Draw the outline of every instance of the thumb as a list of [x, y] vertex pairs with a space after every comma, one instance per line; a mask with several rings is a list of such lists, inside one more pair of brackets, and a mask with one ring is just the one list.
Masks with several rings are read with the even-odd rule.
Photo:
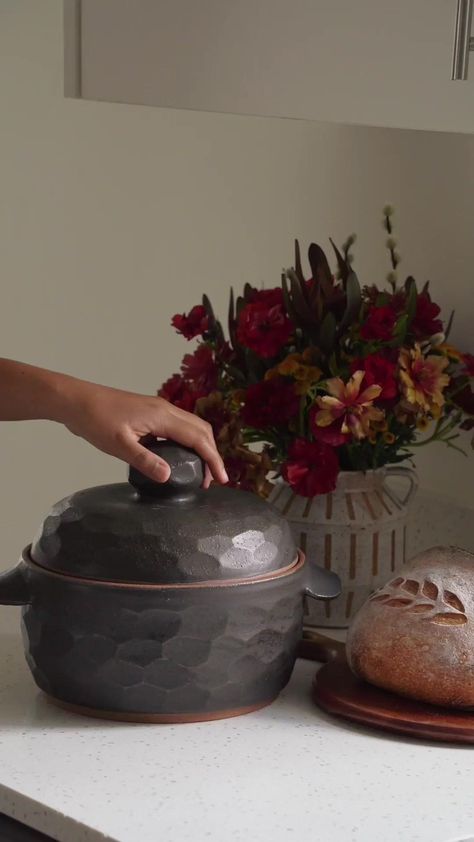
[[121, 454], [121, 458], [134, 468], [155, 482], [162, 483], [168, 480], [171, 472], [168, 463], [160, 457], [150, 451], [133, 439], [129, 439], [126, 443], [126, 448]]

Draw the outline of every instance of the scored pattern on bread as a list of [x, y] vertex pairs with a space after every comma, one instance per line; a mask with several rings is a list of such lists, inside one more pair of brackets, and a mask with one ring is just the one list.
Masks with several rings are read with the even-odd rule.
[[441, 625], [460, 626], [467, 623], [465, 608], [461, 600], [453, 591], [445, 589], [440, 592], [438, 586], [428, 579], [418, 580], [412, 577], [408, 578], [398, 577], [376, 592], [370, 597], [370, 601], [380, 603], [388, 607], [405, 609], [409, 613], [424, 615], [421, 619]]

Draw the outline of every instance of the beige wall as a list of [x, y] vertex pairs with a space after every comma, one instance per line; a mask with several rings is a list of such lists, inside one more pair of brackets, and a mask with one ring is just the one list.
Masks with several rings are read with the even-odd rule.
[[[382, 205], [390, 200], [397, 208], [405, 271], [431, 280], [439, 300], [458, 311], [453, 339], [468, 345], [472, 334], [473, 247], [472, 242], [474, 137], [336, 126], [289, 121], [238, 117], [66, 100], [62, 97], [62, 17], [60, 0], [0, 0], [0, 353], [117, 386], [151, 392], [178, 364], [184, 345], [168, 326], [171, 313], [188, 308], [205, 289], [223, 312], [230, 284], [278, 283], [280, 268], [292, 260], [292, 237], [325, 241], [329, 234], [340, 240], [353, 230], [358, 231], [357, 267], [364, 282], [379, 281], [387, 269], [379, 218]], [[66, 493], [83, 486], [123, 478], [125, 467], [50, 424], [36, 423], [3, 424], [0, 430], [0, 565], [7, 566], [30, 539], [48, 505]], [[472, 462], [434, 446], [419, 459], [423, 482], [462, 500], [472, 493]]]

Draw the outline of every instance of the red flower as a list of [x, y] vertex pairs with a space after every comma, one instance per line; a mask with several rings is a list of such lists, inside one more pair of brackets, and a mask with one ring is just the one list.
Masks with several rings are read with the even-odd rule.
[[389, 306], [393, 309], [397, 316], [397, 317], [403, 315], [406, 311], [406, 291], [400, 290], [391, 295]]
[[173, 316], [171, 324], [176, 328], [177, 332], [182, 334], [188, 340], [195, 338], [197, 336], [202, 336], [208, 329], [209, 320], [204, 306], [200, 305], [195, 305], [191, 310], [188, 315], [182, 314], [177, 314]]
[[392, 400], [398, 396], [398, 388], [396, 378], [396, 363], [385, 357], [381, 354], [373, 354], [362, 359], [354, 360], [351, 364], [351, 374], [358, 370], [363, 370], [365, 374], [364, 382], [365, 386], [377, 385], [381, 386], [382, 390], [377, 400], [386, 401]]
[[218, 368], [214, 357], [212, 348], [205, 344], [201, 344], [193, 354], [186, 354], [183, 359], [181, 370], [185, 379], [191, 381], [194, 389], [201, 392], [201, 396], [208, 394], [217, 386]]
[[254, 288], [248, 297], [248, 303], [253, 303], [265, 304], [270, 307], [275, 305], [279, 305], [283, 306], [283, 293], [280, 287], [258, 290]]
[[320, 411], [319, 405], [314, 405], [310, 411], [310, 426], [313, 437], [318, 441], [334, 447], [338, 447], [346, 443], [351, 437], [351, 433], [342, 433], [343, 418], [336, 419], [333, 423], [325, 427], [322, 427], [316, 424], [315, 417], [316, 413]]
[[296, 416], [299, 410], [300, 400], [292, 383], [281, 377], [276, 377], [248, 386], [245, 397], [245, 404], [241, 412], [241, 416], [245, 425], [260, 429], [286, 423], [292, 418]]
[[189, 412], [193, 412], [197, 399], [203, 396], [199, 391], [194, 391], [192, 387], [186, 382], [182, 376], [178, 374], [173, 374], [162, 386], [158, 393], [159, 396], [164, 398], [176, 406]]
[[462, 360], [464, 364], [467, 375], [474, 378], [474, 355], [468, 353], [462, 354]]
[[288, 341], [293, 330], [293, 326], [284, 309], [282, 290], [277, 288], [270, 290], [255, 291], [250, 300], [240, 312], [237, 329], [237, 339], [243, 345], [251, 349], [262, 358], [270, 358], [275, 356], [278, 352]]
[[288, 458], [282, 467], [282, 475], [295, 493], [305, 497], [311, 497], [333, 491], [336, 486], [339, 469], [338, 457], [335, 450], [322, 442], [311, 443], [304, 439], [295, 439], [289, 450]]
[[361, 335], [363, 339], [368, 340], [388, 341], [392, 338], [395, 325], [397, 318], [396, 314], [392, 308], [387, 306], [370, 306], [366, 320], [361, 329]]
[[474, 416], [474, 392], [468, 384], [459, 390], [456, 389], [457, 384], [456, 380], [451, 382], [454, 387], [454, 392], [452, 396], [453, 402], [467, 414], [473, 416]]
[[415, 315], [411, 323], [411, 330], [417, 338], [429, 338], [434, 335], [443, 331], [443, 324], [441, 320], [437, 318], [440, 313], [440, 307], [432, 301], [428, 292], [423, 292], [418, 295]]

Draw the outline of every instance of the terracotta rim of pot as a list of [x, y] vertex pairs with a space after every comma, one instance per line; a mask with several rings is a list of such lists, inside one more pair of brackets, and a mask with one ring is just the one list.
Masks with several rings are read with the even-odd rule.
[[164, 714], [118, 711], [91, 708], [63, 701], [43, 692], [48, 701], [58, 707], [74, 714], [100, 719], [148, 724], [186, 724], [220, 720], [249, 714], [257, 711], [271, 704], [276, 699], [273, 698], [244, 707], [197, 713], [170, 713]]
[[61, 580], [86, 585], [91, 585], [111, 588], [139, 590], [184, 590], [214, 588], [212, 589], [244, 586], [271, 581], [296, 573], [304, 566], [306, 558], [302, 550], [298, 549], [297, 557], [288, 566], [269, 573], [247, 578], [220, 580], [210, 580], [201, 582], [179, 583], [168, 583], [164, 584], [111, 581], [69, 575], [58, 571], [52, 571], [33, 561], [30, 554], [31, 544], [23, 550], [22, 559], [27, 566], [45, 575]]

